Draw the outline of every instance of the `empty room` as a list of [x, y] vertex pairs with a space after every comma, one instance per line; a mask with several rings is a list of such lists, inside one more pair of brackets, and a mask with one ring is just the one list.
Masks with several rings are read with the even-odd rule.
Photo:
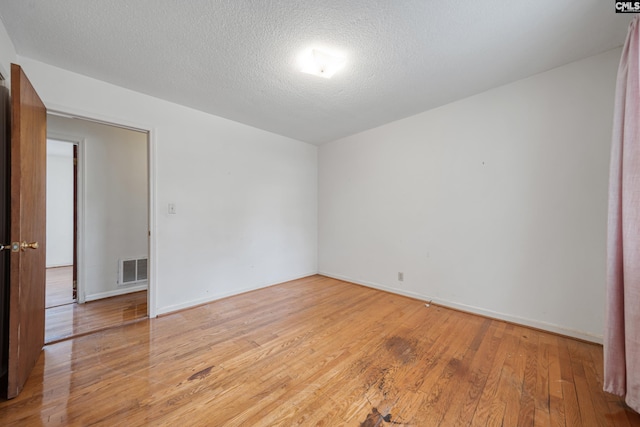
[[[255, 426], [640, 426], [640, 131], [640, 3], [593, 0], [540, 0], [535, 2], [406, 0], [296, 1], [211, 0], [175, 1], [0, 0], [0, 240], [0, 425]], [[45, 275], [59, 264], [74, 275], [71, 310], [91, 309], [98, 329], [83, 328], [87, 321], [70, 313], [69, 328], [84, 332], [45, 339]], [[46, 187], [47, 133], [73, 150], [80, 184], [64, 199]], [[87, 134], [62, 130], [60, 123], [74, 122], [135, 133], [142, 138], [141, 160], [109, 154], [110, 142], [98, 151]], [[46, 229], [46, 206], [62, 207], [80, 218], [67, 221], [66, 247], [75, 251], [56, 265], [57, 230]], [[132, 219], [120, 194], [136, 187], [139, 218]], [[140, 292], [135, 308], [114, 300]], [[118, 306], [102, 319], [99, 304]], [[126, 243], [134, 233], [143, 242], [135, 248]], [[125, 178], [136, 171], [142, 185]], [[107, 184], [106, 170], [119, 186]]]

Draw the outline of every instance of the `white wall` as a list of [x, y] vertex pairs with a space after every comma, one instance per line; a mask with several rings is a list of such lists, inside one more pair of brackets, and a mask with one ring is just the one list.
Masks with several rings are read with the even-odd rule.
[[[603, 333], [608, 166], [615, 82], [620, 49], [608, 52], [411, 117], [322, 146], [319, 152], [319, 269], [321, 273], [468, 310], [597, 341]], [[404, 272], [404, 282], [398, 282], [397, 272]]]
[[47, 140], [47, 180], [46, 191], [47, 195], [46, 206], [46, 267], [53, 267], [73, 265], [73, 178], [73, 145], [65, 142]]
[[[150, 129], [156, 177], [154, 198], [156, 255], [155, 266], [156, 290], [151, 312], [160, 314], [248, 290], [317, 273], [317, 147], [79, 75], [20, 56], [19, 61], [47, 107], [91, 117]], [[176, 203], [177, 215], [168, 215], [167, 204]]]
[[81, 120], [48, 115], [47, 121], [48, 135], [57, 135], [76, 141], [82, 141], [83, 199], [83, 247], [80, 289], [86, 301], [144, 289], [146, 284], [118, 285], [118, 263], [120, 259], [148, 257], [148, 210], [147, 133]]
[[17, 57], [14, 45], [9, 36], [3, 24], [0, 20], [0, 73], [6, 80], [6, 86], [10, 88], [10, 64], [17, 62]]

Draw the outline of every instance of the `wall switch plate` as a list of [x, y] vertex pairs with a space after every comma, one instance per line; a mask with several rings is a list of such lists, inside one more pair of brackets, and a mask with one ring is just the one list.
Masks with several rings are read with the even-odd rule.
[[174, 203], [169, 203], [168, 206], [168, 214], [172, 214], [175, 215], [176, 213], [176, 204]]
[[398, 272], [398, 281], [403, 281], [404, 279], [404, 273], [402, 272]]

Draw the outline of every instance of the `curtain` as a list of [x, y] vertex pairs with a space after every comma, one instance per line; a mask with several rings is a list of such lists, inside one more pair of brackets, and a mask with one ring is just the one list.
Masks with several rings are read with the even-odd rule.
[[627, 404], [636, 411], [640, 413], [640, 85], [640, 52], [639, 15], [630, 24], [618, 71], [612, 141], [609, 192], [609, 206], [607, 250], [606, 319], [604, 338], [604, 391], [624, 397]]

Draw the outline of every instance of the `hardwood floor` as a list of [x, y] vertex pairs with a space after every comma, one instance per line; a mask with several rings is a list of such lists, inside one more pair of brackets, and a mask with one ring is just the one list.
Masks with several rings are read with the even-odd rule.
[[423, 302], [319, 276], [311, 277], [220, 300], [207, 305], [46, 346], [22, 394], [15, 399], [0, 403], [0, 425], [126, 425], [289, 426], [293, 425], [356, 426], [512, 426], [579, 425], [640, 426], [640, 416], [625, 407], [620, 398], [602, 392], [602, 347], [595, 345], [431, 305], [427, 308]]
[[45, 343], [51, 343], [61, 340], [107, 329], [138, 321], [147, 317], [147, 290], [103, 299], [80, 304], [73, 303], [45, 309]]
[[89, 302], [82, 304], [75, 304], [72, 295], [72, 284], [73, 274], [72, 267], [66, 267], [48, 268], [46, 274], [46, 300], [45, 321], [45, 343], [50, 343], [134, 322], [147, 317], [147, 292], [143, 291]]
[[73, 266], [62, 266], [64, 267], [46, 268], [46, 287], [45, 308], [74, 303], [73, 294]]

